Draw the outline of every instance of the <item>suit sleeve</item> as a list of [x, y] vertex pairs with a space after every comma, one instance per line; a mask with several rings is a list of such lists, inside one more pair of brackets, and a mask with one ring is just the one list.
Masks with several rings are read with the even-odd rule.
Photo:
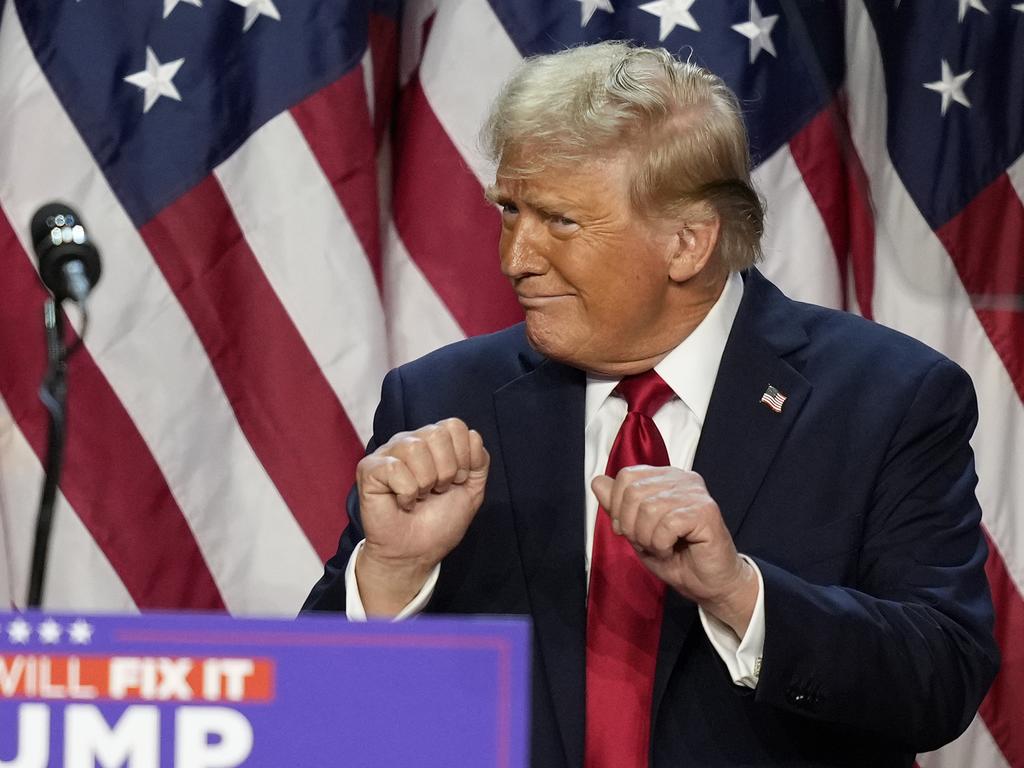
[[[348, 521], [340, 537], [337, 553], [325, 563], [324, 574], [314, 586], [302, 607], [301, 612], [330, 611], [344, 613], [346, 608], [345, 572], [349, 560], [356, 546], [364, 537], [359, 511], [357, 488], [353, 487], [348, 495], [346, 504]], [[374, 434], [367, 446], [366, 453], [370, 453], [396, 433], [405, 430], [405, 419], [402, 380], [400, 371], [396, 369], [388, 373], [383, 382], [381, 400], [374, 416]]]
[[888, 446], [865, 525], [855, 588], [812, 584], [768, 562], [758, 560], [764, 580], [766, 635], [756, 700], [841, 726], [868, 730], [921, 752], [933, 749], [957, 737], [971, 721], [998, 668], [998, 652], [992, 637], [993, 613], [984, 568], [988, 549], [980, 527], [981, 512], [975, 496], [976, 475], [969, 440], [977, 421], [977, 405], [969, 377], [955, 365], [943, 359], [927, 371], [903, 421]]

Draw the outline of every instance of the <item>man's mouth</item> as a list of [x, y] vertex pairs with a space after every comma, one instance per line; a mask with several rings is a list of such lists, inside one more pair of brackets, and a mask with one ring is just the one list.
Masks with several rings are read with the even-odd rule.
[[527, 308], [539, 308], [558, 301], [571, 298], [573, 294], [566, 294], [518, 294], [518, 300], [522, 307]]

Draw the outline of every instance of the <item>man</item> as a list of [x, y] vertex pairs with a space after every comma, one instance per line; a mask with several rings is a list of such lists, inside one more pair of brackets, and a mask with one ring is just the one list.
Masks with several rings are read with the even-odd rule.
[[345, 610], [353, 618], [431, 613], [529, 613], [535, 624], [532, 753], [535, 766], [902, 765], [956, 737], [970, 721], [997, 668], [970, 438], [977, 412], [970, 380], [956, 365], [911, 339], [845, 314], [790, 302], [755, 270], [764, 214], [750, 183], [747, 143], [736, 99], [718, 78], [665, 52], [605, 43], [527, 60], [500, 95], [486, 131], [499, 170], [488, 196], [502, 209], [501, 264], [524, 308], [526, 324], [439, 350], [388, 375], [338, 551], [306, 603], [309, 610]]

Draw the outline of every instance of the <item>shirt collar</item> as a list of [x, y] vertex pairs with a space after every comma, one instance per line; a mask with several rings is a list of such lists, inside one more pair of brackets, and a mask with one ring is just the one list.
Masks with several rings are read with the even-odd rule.
[[[743, 280], [737, 272], [731, 272], [722, 292], [714, 305], [696, 328], [655, 367], [656, 371], [690, 410], [702, 427], [706, 415], [722, 355], [744, 291]], [[585, 424], [589, 426], [598, 411], [613, 391], [621, 377], [612, 378], [587, 373]]]

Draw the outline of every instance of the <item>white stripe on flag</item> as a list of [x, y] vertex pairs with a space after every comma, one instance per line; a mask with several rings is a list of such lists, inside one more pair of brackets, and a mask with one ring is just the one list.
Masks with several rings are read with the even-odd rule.
[[[17, 605], [12, 581], [13, 574], [12, 555], [15, 546], [6, 533], [8, 508], [5, 502], [3, 487], [4, 479], [3, 472], [0, 472], [0, 557], [4, 558], [0, 566], [0, 610], [6, 610]], [[4, 449], [5, 441], [4, 427], [0, 425], [0, 450]], [[21, 602], [24, 598], [18, 598], [17, 602]]]
[[494, 166], [483, 154], [479, 136], [493, 101], [503, 83], [522, 59], [491, 7], [485, 0], [466, 0], [462, 2], [443, 2], [434, 20], [420, 67], [420, 80], [425, 94], [438, 120], [469, 167], [483, 186], [489, 186], [494, 180]]
[[423, 34], [426, 22], [436, 11], [439, 0], [407, 0], [402, 9], [400, 36], [398, 48], [398, 72], [399, 86], [404, 88], [419, 66], [422, 52]]
[[[99, 611], [104, 612], [118, 611], [136, 612], [135, 604], [113, 567], [59, 490], [54, 511], [54, 521], [44, 585], [43, 604], [49, 610]], [[13, 602], [20, 606], [26, 604], [36, 522], [43, 478], [43, 469], [38, 458], [13, 419], [6, 403], [0, 397], [0, 453], [3, 457], [3, 471], [0, 475], [0, 531], [4, 540], [6, 561], [3, 566]], [[0, 590], [0, 599], [8, 597]], [[8, 608], [5, 601], [0, 610]]]
[[437, 348], [466, 337], [455, 319], [408, 253], [394, 225], [390, 223], [387, 229], [384, 253], [384, 294], [387, 311], [391, 363], [396, 366], [417, 358]]
[[[387, 326], [389, 365], [397, 366], [418, 358], [437, 348], [464, 338], [464, 333], [448, 309], [410, 256], [397, 231], [389, 212], [381, 212], [386, 218], [382, 247], [383, 299]], [[380, 200], [392, 200], [392, 163], [391, 142], [384, 141], [378, 153]]]
[[375, 109], [375, 92], [374, 79], [373, 56], [371, 48], [368, 46], [361, 60], [360, 65], [362, 69], [364, 90], [366, 94], [368, 111], [371, 123], [373, 122]]
[[289, 314], [364, 443], [372, 434], [372, 415], [379, 396], [379, 383], [387, 369], [384, 317], [373, 272], [360, 243], [333, 190], [290, 112], [283, 112], [259, 129], [247, 142], [215, 171], [237, 220], [265, 275]]
[[1024, 153], [1007, 169], [1007, 174], [1018, 197], [1024, 202]]
[[957, 740], [937, 751], [918, 755], [917, 762], [920, 768], [1011, 768], [979, 716], [976, 716], [965, 732]]
[[788, 146], [784, 145], [754, 170], [753, 177], [756, 186], [767, 201], [765, 232], [763, 247], [765, 258], [759, 268], [789, 296], [795, 299], [832, 307], [841, 307], [841, 287], [837, 262], [831, 241], [819, 210], [805, 184]]
[[[19, 150], [0, 153], [0, 194], [13, 225], [29, 221], [37, 206], [54, 198], [74, 201], [103, 250], [104, 276], [94, 293], [87, 347], [144, 438], [191, 527], [230, 611], [291, 614], [297, 608], [320, 571], [319, 559], [246, 441], [192, 326], [46, 80], [30, 50], [13, 3], [8, 2], [0, 26], [0, 115], [0, 146]], [[17, 230], [23, 246], [30, 253], [25, 230]], [[273, 574], [291, 572], [287, 580]], [[230, 483], [225, 478], [225, 467], [230, 467]]]

